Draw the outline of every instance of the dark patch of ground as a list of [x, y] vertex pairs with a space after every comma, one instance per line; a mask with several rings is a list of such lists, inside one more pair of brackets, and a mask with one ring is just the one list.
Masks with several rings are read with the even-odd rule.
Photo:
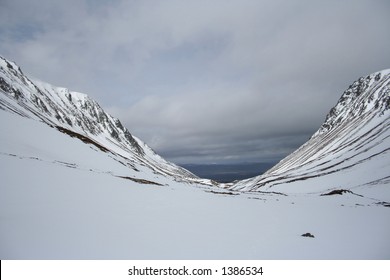
[[320, 195], [323, 196], [337, 195], [341, 195], [345, 193], [353, 193], [352, 191], [343, 189], [336, 189], [338, 190], [334, 190], [328, 193], [322, 194]]
[[375, 204], [381, 205], [385, 207], [389, 207], [390, 209], [390, 203], [386, 202], [379, 202]]
[[350, 194], [361, 197], [365, 197], [363, 195], [357, 194], [349, 190], [343, 189], [337, 189], [333, 190], [327, 193], [322, 194], [319, 196], [326, 196], [337, 195]]
[[162, 184], [155, 182], [143, 179], [134, 178], [126, 176], [116, 176], [116, 177], [129, 180], [142, 184], [146, 184], [153, 185], [163, 186]]
[[230, 192], [224, 192], [214, 191], [210, 190], [212, 191], [205, 191], [207, 192], [215, 194], [226, 195], [238, 195], [238, 193]]
[[91, 144], [95, 146], [104, 152], [109, 152], [109, 150], [105, 147], [96, 142], [89, 138], [85, 136], [70, 130], [59, 126], [56, 126], [57, 129], [61, 132], [67, 134], [72, 137], [80, 139], [82, 141], [87, 144]]
[[312, 238], [316, 237], [312, 234], [308, 232], [308, 233], [303, 234], [300, 236], [304, 237], [308, 237]]

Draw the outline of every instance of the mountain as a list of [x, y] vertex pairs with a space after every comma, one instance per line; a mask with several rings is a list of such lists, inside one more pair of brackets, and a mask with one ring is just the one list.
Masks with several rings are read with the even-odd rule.
[[387, 179], [389, 167], [388, 94], [389, 70], [359, 80], [344, 94], [341, 102], [333, 109], [320, 129], [306, 144], [262, 176], [230, 184], [219, 184], [198, 178], [187, 171], [161, 158], [86, 95], [60, 88], [26, 77], [16, 64], [1, 58], [0, 66], [0, 259], [155, 259], [390, 259], [390, 253], [390, 193]]
[[229, 183], [229, 182], [241, 180], [256, 176], [263, 173], [276, 164], [273, 162], [259, 162], [255, 163], [251, 162], [243, 162], [241, 163], [217, 164], [182, 164], [181, 166], [197, 175], [202, 178], [208, 178], [216, 182], [221, 183]]
[[[385, 70], [358, 79], [344, 92], [336, 106], [331, 109], [324, 122], [316, 133], [298, 149], [265, 173], [253, 178], [219, 186], [237, 191], [310, 192], [336, 188], [349, 189], [361, 186], [387, 185], [390, 181], [389, 154], [390, 145], [389, 130], [390, 99], [389, 94], [390, 70]], [[61, 132], [84, 142], [104, 152], [109, 153], [111, 157], [133, 170], [125, 177], [142, 178], [141, 168], [146, 167], [153, 173], [190, 183], [217, 184], [208, 180], [200, 179], [189, 171], [163, 159], [144, 143], [128, 131], [119, 120], [107, 114], [99, 104], [84, 94], [28, 78], [16, 64], [0, 56], [0, 88], [3, 93], [0, 97], [0, 108], [31, 119], [40, 121]], [[371, 176], [362, 176], [365, 172]]]
[[146, 167], [156, 174], [170, 177], [175, 180], [183, 180], [187, 182], [208, 182], [200, 179], [189, 171], [163, 159], [143, 142], [134, 136], [124, 127], [120, 121], [106, 113], [98, 103], [82, 93], [71, 91], [65, 88], [55, 86], [36, 80], [31, 79], [24, 75], [19, 66], [12, 62], [0, 56], [0, 88], [3, 94], [0, 95], [0, 109], [15, 113], [21, 116], [40, 121], [71, 137], [76, 138], [104, 152], [109, 153], [111, 157], [132, 169], [131, 175], [126, 175], [137, 180], [142, 178], [141, 167]]
[[372, 191], [379, 188], [386, 189], [389, 195], [390, 171], [390, 70], [384, 70], [358, 79], [344, 92], [336, 105], [331, 109], [324, 122], [318, 130], [310, 139], [294, 152], [282, 160], [272, 168], [260, 176], [232, 184], [226, 185], [227, 189], [245, 191], [269, 191], [291, 193], [298, 193], [323, 192], [329, 189], [339, 189]]

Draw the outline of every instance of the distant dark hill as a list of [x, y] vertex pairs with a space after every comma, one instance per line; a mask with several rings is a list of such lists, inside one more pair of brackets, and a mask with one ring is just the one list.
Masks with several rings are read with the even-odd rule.
[[212, 179], [213, 180], [221, 183], [225, 183], [232, 182], [236, 180], [241, 180], [253, 177], [263, 173], [275, 165], [275, 162], [268, 162], [266, 163], [245, 163], [223, 164], [181, 164], [181, 166], [190, 171], [196, 175], [202, 178]]

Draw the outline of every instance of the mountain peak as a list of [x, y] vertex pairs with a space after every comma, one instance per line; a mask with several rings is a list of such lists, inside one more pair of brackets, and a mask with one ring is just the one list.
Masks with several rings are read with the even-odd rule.
[[356, 118], [360, 117], [366, 114], [377, 115], [379, 116], [384, 114], [384, 111], [388, 110], [390, 106], [389, 87], [388, 85], [390, 77], [390, 69], [386, 69], [360, 78], [350, 85], [347, 90], [345, 90], [338, 102], [330, 111], [321, 127], [312, 137], [315, 137], [332, 129], [340, 123]]
[[[319, 130], [303, 145], [261, 176], [228, 185], [226, 187], [235, 190], [255, 191], [272, 188], [273, 191], [286, 191], [287, 186], [293, 192], [322, 190], [334, 186], [341, 186], [343, 189], [371, 185], [384, 185], [388, 182], [390, 166], [388, 155], [390, 144], [390, 70], [385, 70], [360, 78], [352, 83], [342, 95], [337, 104], [331, 109]], [[365, 173], [371, 176], [361, 176]]]
[[23, 75], [23, 73], [20, 67], [14, 62], [6, 59], [2, 56], [0, 54], [0, 67], [5, 68], [6, 68], [10, 71], [16, 72], [22, 75]]
[[26, 77], [18, 65], [0, 56], [0, 89], [4, 94], [0, 94], [0, 108], [22, 116], [41, 121], [71, 136], [76, 136], [82, 140], [95, 145], [128, 160], [131, 167], [137, 163], [149, 167], [157, 173], [184, 179], [193, 179], [198, 178], [188, 171], [158, 156], [142, 141], [132, 136], [128, 129], [124, 127], [120, 120], [111, 116], [94, 100], [84, 93], [75, 92], [63, 87], [57, 87], [44, 82]]

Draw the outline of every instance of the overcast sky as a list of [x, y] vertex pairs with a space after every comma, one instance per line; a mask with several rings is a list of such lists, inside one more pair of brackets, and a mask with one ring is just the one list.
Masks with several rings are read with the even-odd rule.
[[390, 67], [390, 1], [330, 0], [326, 1], [196, 0], [127, 0], [0, 0], [0, 54], [20, 65], [25, 73], [55, 85], [86, 93], [101, 104], [110, 114], [121, 119], [129, 130], [166, 158], [177, 163], [220, 163], [254, 161], [278, 161], [306, 141], [320, 126], [329, 110], [337, 101], [348, 85], [361, 76]]

